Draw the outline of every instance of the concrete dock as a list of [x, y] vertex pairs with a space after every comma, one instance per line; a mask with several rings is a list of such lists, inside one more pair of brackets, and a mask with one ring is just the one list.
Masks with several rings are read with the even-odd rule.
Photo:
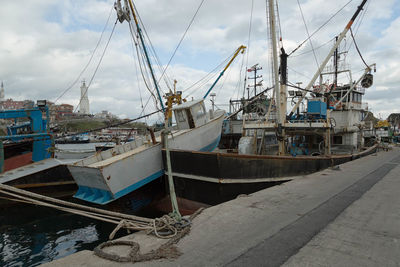
[[[260, 191], [251, 195], [241, 196], [234, 200], [206, 209], [194, 219], [190, 233], [181, 239], [176, 246], [181, 255], [174, 259], [165, 259], [136, 263], [135, 266], [310, 266], [400, 266], [400, 148], [394, 148], [387, 152], [383, 152], [340, 165], [339, 168], [328, 169], [320, 172], [298, 178], [290, 182]], [[94, 255], [92, 251], [83, 251], [43, 265], [46, 266], [109, 266], [132, 265], [132, 263], [123, 264], [102, 259]], [[160, 246], [165, 241], [141, 233], [126, 236], [124, 239], [138, 241], [141, 253], [145, 253]], [[122, 255], [127, 253], [127, 247], [114, 247], [112, 251]]]

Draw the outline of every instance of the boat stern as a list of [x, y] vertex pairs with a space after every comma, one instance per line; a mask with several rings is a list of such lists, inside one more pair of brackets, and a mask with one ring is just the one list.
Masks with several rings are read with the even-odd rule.
[[103, 175], [101, 169], [79, 166], [68, 165], [68, 168], [71, 174], [74, 178], [78, 186], [78, 190], [75, 194], [74, 197], [82, 200], [97, 204], [103, 205], [108, 203], [114, 200], [114, 197], [108, 185], [104, 180]]

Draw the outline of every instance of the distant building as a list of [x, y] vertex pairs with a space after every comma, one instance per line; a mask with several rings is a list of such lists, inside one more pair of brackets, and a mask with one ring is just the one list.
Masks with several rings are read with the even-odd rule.
[[60, 120], [74, 116], [73, 111], [73, 105], [68, 104], [64, 104], [56, 105], [53, 103], [49, 101], [47, 101], [47, 104], [49, 108], [50, 116], [50, 121], [55, 122], [53, 121]]
[[113, 119], [118, 117], [115, 115], [114, 115], [106, 110], [104, 110], [99, 113], [97, 113], [93, 116], [96, 118], [101, 119]]
[[83, 81], [81, 87], [80, 86], [81, 92], [81, 97], [79, 107], [79, 113], [82, 114], [90, 114], [89, 107], [88, 91], [88, 87], [86, 85], [85, 81]]
[[15, 101], [12, 99], [7, 99], [0, 102], [0, 108], [3, 110], [13, 110], [27, 108], [31, 108], [34, 106], [34, 102], [30, 100], [16, 101]]

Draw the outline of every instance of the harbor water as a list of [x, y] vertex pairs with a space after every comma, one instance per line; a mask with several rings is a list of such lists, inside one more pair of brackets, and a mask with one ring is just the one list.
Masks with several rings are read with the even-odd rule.
[[86, 249], [92, 250], [99, 244], [108, 240], [108, 236], [115, 226], [111, 224], [98, 221], [80, 216], [57, 211], [52, 209], [35, 206], [20, 206], [9, 208], [1, 212], [0, 219], [1, 223], [0, 230], [0, 266], [36, 266], [74, 253]]
[[[98, 221], [80, 216], [57, 211], [52, 209], [36, 206], [28, 204], [24, 205], [18, 204], [18, 205], [5, 208], [0, 212], [0, 266], [35, 266], [87, 249], [91, 250], [99, 244], [108, 240], [108, 236], [115, 226], [111, 224]], [[88, 143], [86, 144], [59, 144], [56, 148], [66, 151], [66, 150], [74, 152], [85, 151], [95, 151], [95, 146], [101, 146], [107, 143]]]

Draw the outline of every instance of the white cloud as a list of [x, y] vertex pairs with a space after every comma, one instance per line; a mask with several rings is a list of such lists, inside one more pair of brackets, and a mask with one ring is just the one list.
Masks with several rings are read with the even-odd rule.
[[[97, 42], [113, 4], [112, 0], [63, 1], [35, 0], [24, 2], [23, 9], [19, 1], [6, 1], [0, 10], [0, 30], [1, 34], [0, 51], [0, 79], [5, 81], [6, 96], [18, 99], [55, 99], [73, 82], [86, 64]], [[223, 1], [205, 1], [171, 65], [168, 70], [168, 78], [178, 80], [178, 89], [183, 90], [204, 76], [225, 59], [241, 44], [247, 45], [251, 5], [251, 1], [229, 0]], [[365, 97], [374, 111], [386, 116], [400, 107], [400, 99], [393, 97], [397, 92], [400, 81], [400, 36], [400, 19], [395, 12], [395, 0], [382, 1], [370, 1], [366, 15], [361, 15], [354, 25], [358, 45], [368, 63], [377, 62], [377, 70], [374, 87], [368, 89]], [[131, 44], [127, 23], [118, 25], [89, 92], [92, 113], [106, 109], [121, 116], [134, 117], [141, 113], [141, 102], [146, 102], [150, 94], [139, 76], [139, 83], [132, 56]], [[151, 0], [135, 2], [154, 46], [165, 65], [199, 4], [200, 0], [176, 0], [162, 1]], [[265, 1], [254, 0], [254, 6], [251, 39], [247, 66], [258, 63], [263, 67], [262, 73], [265, 86], [271, 84], [269, 70], [269, 53], [266, 18]], [[285, 50], [290, 53], [307, 36], [296, 0], [279, 1], [280, 19]], [[216, 87], [217, 101], [221, 106], [228, 103], [229, 99], [243, 94], [243, 79], [246, 71], [239, 72], [241, 66], [245, 67], [247, 55], [238, 57]], [[354, 0], [312, 39], [315, 48], [325, 44], [316, 51], [319, 64], [333, 43], [326, 43], [340, 33], [360, 2]], [[313, 32], [347, 1], [301, 0], [301, 5], [309, 31]], [[306, 44], [289, 59], [289, 81], [306, 84], [317, 68], [312, 52], [296, 57], [310, 49], [310, 43]], [[108, 28], [92, 63], [82, 77], [89, 80], [92, 75], [116, 17], [113, 11]], [[355, 72], [360, 71], [364, 66], [352, 45], [347, 61]], [[76, 105], [79, 101], [79, 82], [59, 101]], [[195, 96], [200, 98], [212, 83], [213, 78], [196, 91]], [[145, 112], [154, 111], [154, 104], [151, 100]], [[343, 45], [348, 47], [351, 42], [349, 35]], [[363, 16], [362, 23], [358, 29], [358, 22]], [[391, 105], [383, 104], [391, 99]], [[213, 74], [218, 75], [222, 67]]]

